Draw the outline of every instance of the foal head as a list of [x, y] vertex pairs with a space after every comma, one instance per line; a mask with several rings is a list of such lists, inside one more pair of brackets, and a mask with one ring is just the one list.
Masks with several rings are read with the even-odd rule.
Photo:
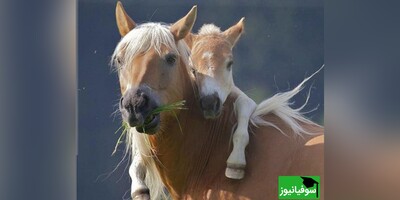
[[128, 123], [131, 127], [136, 127], [137, 131], [152, 134], [156, 133], [160, 127], [160, 114], [152, 115], [151, 112], [160, 105], [171, 103], [182, 100], [183, 96], [182, 86], [183, 78], [183, 74], [187, 73], [186, 65], [188, 62], [189, 52], [188, 48], [182, 39], [190, 32], [196, 18], [197, 7], [193, 7], [186, 16], [170, 26], [158, 23], [146, 23], [138, 26], [126, 13], [119, 1], [116, 8], [116, 16], [118, 28], [122, 37], [113, 54], [112, 61], [117, 68], [122, 96], [120, 100], [120, 110], [123, 120]]
[[204, 24], [197, 35], [188, 35], [186, 39], [185, 39], [191, 48], [191, 55], [194, 68], [193, 71], [199, 91], [200, 106], [202, 109], [205, 118], [217, 118], [221, 113], [223, 104], [234, 86], [234, 83], [232, 73], [233, 57], [232, 50], [238, 40], [244, 29], [244, 17], [239, 22], [222, 33], [219, 28], [212, 24]]

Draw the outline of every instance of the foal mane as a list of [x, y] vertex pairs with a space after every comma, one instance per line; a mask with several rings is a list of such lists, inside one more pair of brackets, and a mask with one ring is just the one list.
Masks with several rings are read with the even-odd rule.
[[220, 34], [222, 32], [219, 27], [213, 24], [204, 24], [199, 30], [198, 34], [201, 35]]
[[[151, 49], [154, 49], [160, 56], [162, 46], [165, 46], [175, 53], [179, 55], [188, 70], [191, 64], [190, 59], [190, 49], [182, 39], [176, 43], [168, 25], [160, 23], [149, 22], [140, 25], [131, 30], [128, 34], [123, 37], [118, 44], [111, 58], [111, 65], [114, 66], [119, 76], [129, 76], [129, 73], [125, 71], [125, 63], [131, 63], [136, 56], [147, 52]], [[144, 162], [147, 172], [145, 178], [145, 182], [150, 191], [150, 196], [154, 199], [169, 199], [169, 195], [165, 188], [160, 175], [156, 167], [156, 162], [158, 161], [150, 144], [149, 137], [148, 135], [137, 132], [135, 128], [130, 128], [127, 133], [126, 140], [125, 155], [135, 156], [135, 154], [139, 154]]]

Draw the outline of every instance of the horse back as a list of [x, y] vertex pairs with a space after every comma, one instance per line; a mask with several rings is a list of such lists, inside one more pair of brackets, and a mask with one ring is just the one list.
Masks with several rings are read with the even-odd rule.
[[216, 167], [213, 171], [219, 173], [218, 178], [214, 178], [212, 183], [208, 186], [201, 195], [201, 199], [278, 199], [278, 176], [320, 176], [321, 180], [320, 186], [321, 188], [321, 199], [323, 199], [324, 181], [324, 141], [323, 128], [312, 125], [303, 124], [309, 130], [317, 134], [312, 136], [310, 135], [296, 136], [291, 133], [289, 128], [281, 124], [279, 118], [273, 115], [266, 116], [269, 121], [278, 125], [287, 135], [287, 137], [273, 127], [262, 127], [255, 129], [255, 127], [251, 127], [254, 131], [250, 136], [250, 142], [246, 149], [247, 165], [244, 179], [240, 180], [232, 180], [225, 177], [224, 174], [225, 165], [219, 168]]

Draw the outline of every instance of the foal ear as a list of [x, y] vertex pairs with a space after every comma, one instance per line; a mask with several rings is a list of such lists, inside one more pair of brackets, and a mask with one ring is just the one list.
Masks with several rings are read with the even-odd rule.
[[241, 35], [244, 31], [244, 22], [245, 18], [243, 17], [238, 23], [232, 26], [228, 29], [226, 30], [222, 33], [231, 44], [232, 46], [233, 47], [236, 43], [240, 37]]
[[120, 35], [123, 37], [124, 36], [131, 30], [136, 27], [136, 23], [128, 16], [121, 2], [119, 1], [118, 0], [116, 7], [116, 20]]
[[197, 13], [197, 7], [196, 5], [192, 7], [192, 8], [188, 13], [188, 14], [173, 24], [170, 28], [170, 30], [174, 37], [175, 41], [178, 41], [186, 37], [190, 32], [193, 26], [196, 19]]

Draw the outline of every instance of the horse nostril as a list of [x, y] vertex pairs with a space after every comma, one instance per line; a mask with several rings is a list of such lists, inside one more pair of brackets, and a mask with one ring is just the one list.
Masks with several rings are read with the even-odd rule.
[[143, 106], [146, 107], [147, 107], [149, 102], [149, 98], [146, 94], [142, 93], [143, 95], [142, 94], [143, 102]]
[[128, 111], [128, 113], [133, 113], [134, 111], [134, 107], [131, 102], [128, 102], [124, 101], [124, 98], [121, 98], [120, 103], [120, 108], [122, 108]]
[[218, 111], [220, 107], [220, 100], [218, 99], [216, 99], [214, 106], [214, 111]]
[[203, 109], [207, 109], [207, 108], [209, 105], [209, 101], [207, 97], [203, 97], [205, 98], [201, 98], [200, 102], [202, 110]]
[[120, 100], [119, 105], [120, 103], [120, 108], [121, 108], [125, 107], [123, 105], [123, 99], [125, 98], [121, 97]]
[[134, 105], [136, 109], [140, 110], [142, 109], [146, 109], [148, 107], [150, 100], [149, 96], [144, 93], [140, 93], [135, 100], [135, 105]]
[[216, 111], [218, 111], [220, 107], [221, 103], [218, 97], [217, 96], [213, 96], [209, 95], [200, 99], [200, 105], [203, 110]]

